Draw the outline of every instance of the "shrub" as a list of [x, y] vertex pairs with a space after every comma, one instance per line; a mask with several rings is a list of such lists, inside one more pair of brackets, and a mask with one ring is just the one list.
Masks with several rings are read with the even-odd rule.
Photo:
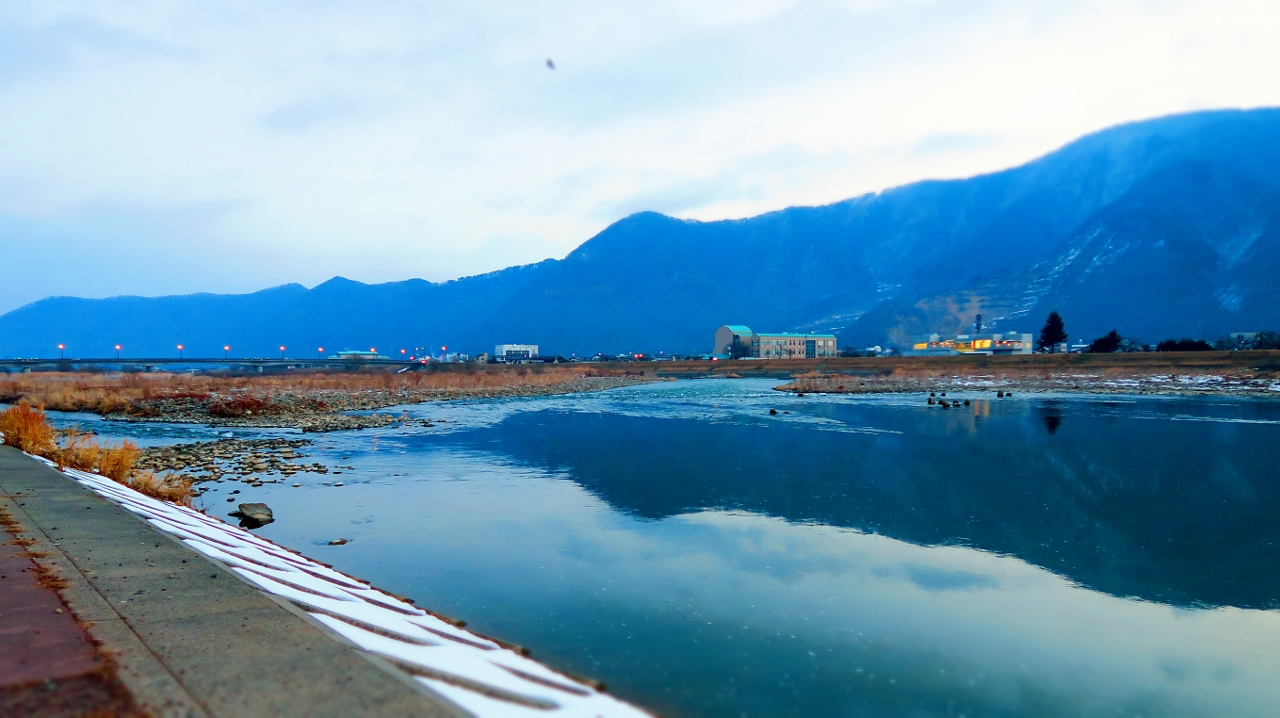
[[1195, 339], [1183, 338], [1176, 340], [1166, 340], [1162, 341], [1157, 344], [1156, 351], [1165, 352], [1208, 351], [1213, 350], [1213, 346], [1203, 339]]
[[1121, 337], [1114, 328], [1108, 334], [1097, 338], [1090, 344], [1089, 351], [1093, 353], [1113, 353], [1119, 350], [1123, 341]]

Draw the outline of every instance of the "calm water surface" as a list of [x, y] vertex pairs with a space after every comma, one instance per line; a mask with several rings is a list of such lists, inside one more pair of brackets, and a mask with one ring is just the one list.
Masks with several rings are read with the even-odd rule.
[[[221, 483], [201, 500], [215, 515], [227, 512], [229, 491], [271, 504], [278, 520], [257, 533], [469, 623], [473, 629], [533, 648], [533, 656], [563, 669], [604, 680], [615, 694], [671, 716], [1050, 716], [1067, 715], [1170, 716], [1277, 715], [1280, 700], [1280, 402], [1124, 397], [983, 396], [961, 410], [927, 407], [920, 396], [798, 398], [771, 391], [774, 380], [704, 380], [651, 385], [571, 397], [409, 406], [408, 416], [448, 420], [439, 426], [317, 436], [312, 457], [344, 473], [301, 476], [302, 488]], [[157, 443], [211, 438], [220, 432], [199, 427], [123, 426], [82, 418], [82, 422]]]

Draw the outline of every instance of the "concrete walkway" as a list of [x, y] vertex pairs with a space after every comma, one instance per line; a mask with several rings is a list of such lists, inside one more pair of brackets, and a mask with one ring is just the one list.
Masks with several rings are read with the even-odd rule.
[[467, 714], [410, 681], [399, 671], [322, 633], [303, 612], [284, 602], [277, 602], [143, 521], [57, 472], [10, 447], [0, 446], [0, 504], [19, 525], [12, 530], [33, 541], [29, 551], [48, 555], [37, 560], [67, 583], [60, 593], [67, 606], [116, 662], [119, 678], [139, 705], [158, 716], [461, 716]]

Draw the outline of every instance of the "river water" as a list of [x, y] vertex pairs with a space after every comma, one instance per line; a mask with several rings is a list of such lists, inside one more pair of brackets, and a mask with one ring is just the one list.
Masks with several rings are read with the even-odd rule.
[[[523, 645], [552, 666], [604, 681], [614, 694], [670, 716], [1167, 716], [1276, 715], [1280, 703], [1280, 402], [1207, 398], [969, 394], [970, 407], [939, 409], [918, 395], [864, 397], [780, 395], [769, 380], [697, 380], [638, 386], [577, 396], [417, 405], [404, 409], [410, 417], [446, 420], [432, 428], [412, 427], [316, 436], [311, 459], [330, 465], [330, 475], [298, 474], [301, 488], [220, 483], [200, 500], [216, 516], [233, 509], [226, 499], [267, 501], [278, 519], [256, 533], [465, 621], [474, 630]], [[130, 436], [149, 443], [292, 433], [123, 424], [71, 417], [108, 436]]]

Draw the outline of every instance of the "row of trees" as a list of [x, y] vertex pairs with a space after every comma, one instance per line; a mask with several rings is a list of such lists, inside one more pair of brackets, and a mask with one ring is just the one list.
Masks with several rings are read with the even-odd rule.
[[[1266, 331], [1247, 335], [1240, 335], [1210, 343], [1203, 339], [1180, 338], [1163, 340], [1155, 345], [1154, 350], [1164, 352], [1185, 351], [1236, 350], [1271, 350], [1280, 349], [1280, 333]], [[1103, 353], [1151, 351], [1152, 347], [1121, 336], [1115, 329], [1093, 340], [1085, 351], [1093, 353]], [[1040, 333], [1038, 350], [1053, 353], [1068, 340], [1064, 322], [1057, 311], [1051, 311]]]

